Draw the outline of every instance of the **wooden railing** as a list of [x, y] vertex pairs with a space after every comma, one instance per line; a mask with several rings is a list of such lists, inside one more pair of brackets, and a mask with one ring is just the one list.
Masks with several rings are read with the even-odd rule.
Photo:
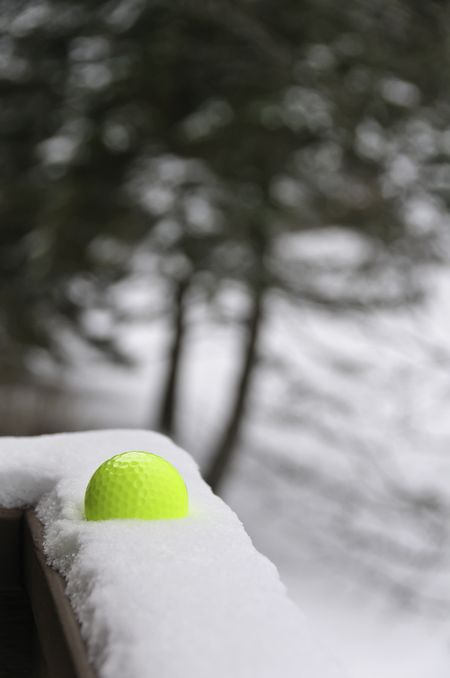
[[41, 524], [32, 510], [0, 509], [0, 678], [95, 678], [95, 674], [88, 661], [85, 645], [81, 635], [79, 626], [65, 593], [65, 587], [63, 578], [47, 564], [42, 549], [43, 532]]

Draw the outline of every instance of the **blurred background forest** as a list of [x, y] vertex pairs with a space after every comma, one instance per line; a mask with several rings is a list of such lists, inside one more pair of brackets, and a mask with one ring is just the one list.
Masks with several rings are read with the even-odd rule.
[[194, 454], [207, 480], [237, 510], [257, 545], [277, 563], [289, 588], [327, 637], [352, 660], [356, 678], [444, 678], [450, 666], [450, 530], [450, 319], [449, 229], [450, 175], [450, 9], [444, 1], [398, 0], [205, 0], [70, 0], [1, 0], [0, 9], [0, 435], [22, 435], [102, 427], [147, 427], [165, 432]]

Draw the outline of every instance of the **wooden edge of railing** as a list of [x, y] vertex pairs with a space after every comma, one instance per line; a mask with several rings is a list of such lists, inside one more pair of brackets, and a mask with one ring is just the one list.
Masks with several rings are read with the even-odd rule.
[[48, 565], [43, 550], [43, 527], [32, 509], [22, 512], [14, 510], [0, 510], [0, 537], [6, 536], [10, 549], [3, 553], [2, 562], [10, 558], [10, 562], [3, 562], [0, 568], [0, 587], [13, 588], [22, 585], [29, 599], [34, 619], [38, 650], [35, 660], [37, 675], [47, 678], [95, 678], [95, 673], [88, 660], [85, 643], [81, 635], [80, 627], [65, 592], [65, 582], [61, 575]]
[[22, 581], [23, 565], [21, 553], [22, 553], [22, 533], [23, 511], [19, 509], [0, 509], [0, 551], [1, 555], [0, 560], [0, 589], [5, 590], [17, 590], [23, 587]]

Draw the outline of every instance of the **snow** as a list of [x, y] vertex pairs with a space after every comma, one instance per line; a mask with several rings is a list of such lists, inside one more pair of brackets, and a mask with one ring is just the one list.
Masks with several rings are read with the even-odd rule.
[[[448, 415], [450, 354], [448, 349], [450, 276], [446, 269], [427, 272], [428, 300], [424, 306], [364, 313], [324, 314], [313, 308], [297, 307], [280, 298], [271, 299], [261, 362], [243, 439], [225, 489], [227, 501], [238, 514], [258, 549], [275, 563], [293, 599], [297, 601], [324, 644], [343, 656], [352, 678], [444, 678], [450, 667], [450, 624], [447, 617], [450, 603], [450, 491], [450, 419]], [[221, 428], [239, 365], [240, 328], [234, 323], [221, 322], [204, 308], [204, 318], [190, 317], [187, 349], [183, 367], [177, 425], [178, 440], [201, 462], [207, 459], [216, 434]], [[147, 426], [157, 410], [167, 355], [168, 328], [164, 320], [126, 325], [125, 344], [137, 361], [130, 372], [97, 365], [77, 365], [70, 379], [83, 392], [82, 426]], [[365, 254], [363, 241], [348, 242], [330, 228], [324, 241], [305, 236], [280, 242], [280, 256], [304, 256], [306, 261], [354, 263]], [[244, 298], [228, 293], [219, 303], [225, 318], [242, 317]], [[36, 492], [38, 497], [54, 484], [53, 461]], [[396, 558], [397, 547], [404, 547], [409, 559]], [[148, 279], [138, 281], [147, 300]], [[99, 390], [86, 392], [87, 382]], [[349, 584], [355, 589], [347, 596]]]
[[[240, 517], [259, 550], [275, 563], [293, 599], [297, 601], [329, 648], [337, 648], [353, 678], [445, 678], [450, 665], [449, 582], [450, 563], [448, 505], [450, 423], [448, 407], [450, 355], [448, 351], [450, 274], [440, 271], [429, 279], [430, 297], [424, 307], [360, 314], [327, 315], [308, 308], [292, 309], [282, 300], [273, 300], [262, 353], [272, 361], [260, 369], [245, 434], [226, 488], [226, 499]], [[183, 374], [178, 421], [179, 439], [201, 463], [207, 459], [216, 431], [220, 430], [238, 365], [238, 330], [231, 324], [221, 325], [207, 316], [191, 329]], [[115, 383], [110, 369], [94, 381], [105, 388], [101, 414], [103, 425], [115, 420], [127, 425], [142, 426], [151, 420], [159, 395], [167, 345], [164, 323], [132, 328], [127, 342], [139, 360], [134, 371], [121, 380], [122, 402], [120, 408], [106, 396]], [[433, 520], [397, 498], [401, 496], [440, 502], [442, 509], [440, 537], [436, 540]], [[411, 562], [396, 562], [395, 545], [413, 546]], [[86, 369], [76, 371], [79, 384], [93, 379]], [[356, 590], [355, 595], [343, 595], [350, 581]], [[428, 566], [420, 567], [420, 553], [427, 555]], [[233, 301], [237, 316], [242, 312], [241, 304]]]
[[[153, 676], [161, 678], [211, 678], [279, 678], [336, 678], [342, 674], [334, 659], [327, 658], [298, 608], [291, 602], [273, 564], [256, 551], [238, 518], [224, 502], [212, 493], [202, 479], [191, 457], [165, 437], [146, 431], [115, 430], [26, 438], [3, 438], [0, 443], [0, 505], [4, 507], [34, 506], [45, 528], [45, 551], [48, 561], [66, 578], [68, 595], [79, 620], [90, 658], [100, 678], [142, 678]], [[91, 523], [84, 520], [82, 506], [85, 487], [92, 473], [102, 461], [116, 453], [132, 449], [143, 449], [160, 454], [176, 466], [185, 479], [190, 498], [190, 513], [186, 519], [168, 521], [111, 521]]]
[[306, 611], [309, 619], [319, 631], [327, 646], [345, 658], [348, 678], [448, 678], [450, 661], [449, 656], [449, 628], [444, 629], [442, 624], [414, 615], [409, 611], [393, 610], [374, 597], [371, 601], [335, 577], [328, 577], [328, 581], [305, 576], [301, 581], [297, 572], [284, 571], [283, 575], [293, 599], [302, 600], [302, 609]]

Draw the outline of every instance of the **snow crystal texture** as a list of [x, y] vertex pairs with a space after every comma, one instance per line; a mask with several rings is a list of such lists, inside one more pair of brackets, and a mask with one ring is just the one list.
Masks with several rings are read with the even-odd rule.
[[[329, 678], [341, 676], [333, 661], [325, 659], [320, 648], [311, 638], [302, 614], [288, 598], [273, 563], [256, 551], [238, 518], [225, 503], [212, 493], [189, 455], [160, 434], [143, 431], [120, 430], [44, 436], [33, 438], [4, 438], [0, 440], [0, 507], [34, 506], [45, 529], [45, 550], [48, 562], [65, 576], [67, 594], [80, 623], [90, 659], [100, 678]], [[117, 520], [87, 523], [83, 514], [84, 491], [92, 474], [101, 463], [115, 454], [130, 450], [144, 450], [161, 455], [179, 470], [187, 485], [190, 503], [188, 518], [155, 521]]]

